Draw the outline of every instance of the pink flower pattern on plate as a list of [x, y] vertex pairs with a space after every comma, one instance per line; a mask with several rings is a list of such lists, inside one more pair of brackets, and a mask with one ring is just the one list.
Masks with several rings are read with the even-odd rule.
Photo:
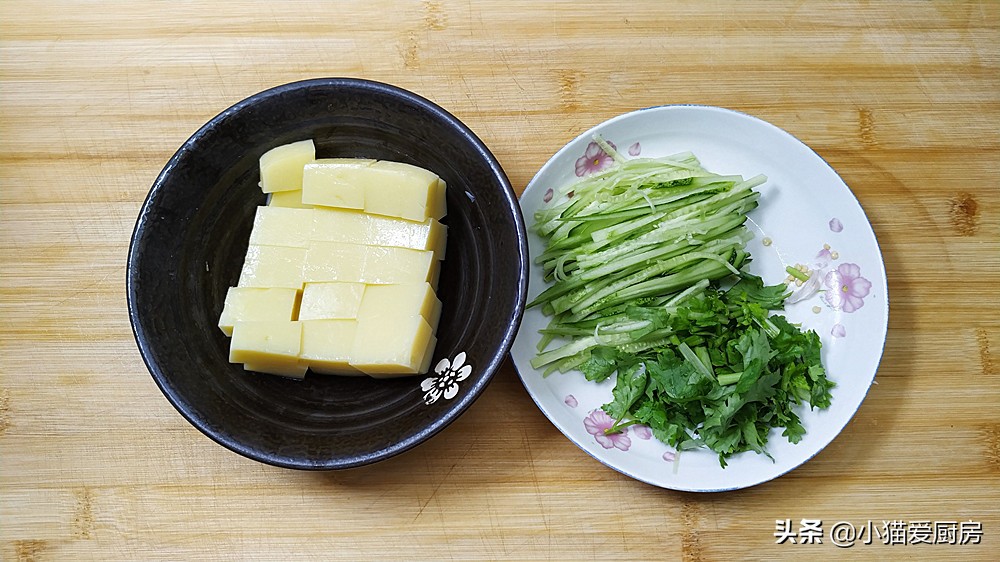
[[628, 428], [623, 429], [621, 433], [606, 435], [605, 430], [613, 426], [614, 420], [609, 416], [603, 410], [597, 409], [584, 419], [584, 424], [587, 431], [594, 436], [596, 440], [603, 448], [608, 449], [616, 448], [622, 451], [627, 451], [631, 446], [631, 439], [627, 436]]
[[648, 426], [639, 424], [631, 426], [636, 437], [643, 440], [648, 440], [652, 438], [652, 431]]
[[[575, 164], [575, 173], [579, 178], [602, 170], [612, 165], [613, 161], [612, 157], [605, 152], [596, 142], [590, 142], [587, 147], [583, 156], [578, 159]], [[614, 143], [608, 142], [611, 147], [617, 149]]]
[[578, 401], [573, 394], [569, 394], [564, 398], [564, 403], [571, 408], [576, 408], [578, 405]]
[[861, 308], [864, 304], [863, 298], [869, 294], [872, 285], [870, 281], [861, 276], [859, 265], [852, 263], [843, 263], [837, 269], [827, 273], [824, 283], [830, 289], [825, 292], [824, 298], [832, 308], [842, 310], [847, 313], [851, 313]]
[[832, 252], [828, 249], [823, 248], [819, 251], [816, 256], [816, 265], [819, 267], [824, 267], [829, 264], [832, 259]]
[[838, 218], [834, 218], [829, 221], [829, 227], [832, 232], [838, 233], [843, 230], [843, 224]]
[[636, 142], [629, 146], [628, 150], [628, 154], [633, 157], [638, 156], [641, 152], [641, 147], [639, 142]]
[[842, 324], [838, 323], [834, 324], [831, 330], [831, 335], [835, 337], [840, 338], [846, 337], [847, 334], [846, 329]]

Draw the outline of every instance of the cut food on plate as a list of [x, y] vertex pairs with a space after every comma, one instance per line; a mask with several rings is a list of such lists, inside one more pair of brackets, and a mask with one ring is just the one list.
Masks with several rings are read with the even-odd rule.
[[308, 369], [321, 374], [368, 375], [379, 378], [421, 374], [428, 370], [436, 342], [435, 334], [442, 306], [435, 292], [445, 251], [447, 228], [438, 221], [446, 214], [444, 183], [435, 173], [404, 163], [357, 159], [315, 159], [315, 148], [311, 140], [279, 146], [265, 153], [260, 160], [261, 188], [272, 196], [269, 205], [258, 207], [238, 285], [230, 288], [218, 325], [230, 337], [230, 360], [250, 370], [297, 378], [304, 377]]
[[[748, 213], [757, 207], [759, 194], [756, 190], [767, 178], [717, 175], [703, 168], [695, 155], [689, 152], [662, 158], [625, 158], [599, 136], [594, 139], [615, 162], [610, 168], [560, 188], [561, 197], [535, 213], [533, 230], [544, 238], [547, 248], [537, 259], [550, 286], [530, 303], [553, 318], [542, 334], [532, 366], [547, 372], [580, 369], [588, 380], [599, 382], [617, 374], [612, 400], [601, 407], [615, 422], [603, 432], [610, 436], [638, 424], [648, 427], [657, 439], [681, 451], [705, 446], [717, 454], [723, 468], [731, 455], [748, 451], [766, 454], [770, 428], [779, 428], [790, 442], [799, 443], [805, 431], [794, 408], [802, 402], [821, 409], [829, 406], [832, 386], [820, 361], [820, 340], [814, 331], [803, 332], [770, 310], [781, 310], [787, 293], [785, 284], [765, 287], [761, 279], [741, 270], [751, 259], [745, 245], [752, 236], [744, 225]], [[562, 343], [554, 350], [544, 351], [557, 338]]]
[[[583, 133], [551, 157], [525, 188], [519, 203], [530, 223], [538, 212], [555, 218], [576, 203], [569, 214], [586, 220], [555, 220], [549, 227], [562, 248], [549, 246], [547, 232], [529, 233], [529, 307], [510, 352], [527, 391], [546, 417], [579, 448], [616, 471], [658, 486], [687, 491], [718, 491], [748, 487], [782, 475], [812, 458], [842, 431], [865, 397], [876, 372], [886, 334], [888, 305], [884, 267], [876, 239], [861, 207], [838, 175], [807, 146], [773, 125], [739, 112], [705, 106], [660, 106], [618, 116]], [[709, 198], [723, 193], [694, 193], [705, 178], [635, 198], [605, 198], [597, 210], [575, 185], [614, 173], [616, 157], [634, 163], [687, 153], [695, 154], [700, 167], [738, 183], [759, 173], [768, 179], [730, 202], [743, 207], [755, 196], [757, 205], [731, 213], [708, 212], [687, 218], [700, 223], [681, 244], [664, 239], [646, 247], [632, 239], [670, 235], [666, 230], [643, 232], [660, 212], [672, 213], [670, 193]], [[799, 288], [780, 314], [807, 339], [798, 343], [807, 359], [818, 351], [826, 379], [835, 386], [820, 383], [816, 369], [768, 364], [754, 384], [773, 376], [775, 368], [791, 376], [767, 400], [789, 393], [802, 402], [792, 408], [804, 432], [796, 444], [788, 440], [799, 432], [791, 419], [776, 429], [751, 423], [738, 398], [720, 407], [707, 383], [743, 397], [756, 392], [750, 383], [764, 357], [784, 347], [782, 324], [771, 317], [769, 300], [783, 296], [789, 266], [810, 278], [811, 291]], [[754, 332], [722, 360], [721, 327], [748, 320]], [[742, 427], [749, 429], [748, 452], [723, 455], [727, 467], [720, 466], [720, 454], [708, 447], [686, 448], [702, 438], [725, 452]], [[666, 395], [670, 400], [690, 398], [686, 422], [677, 408], [653, 408]], [[667, 304], [678, 309], [703, 307], [704, 316], [688, 314], [686, 328], [681, 315], [667, 315]], [[627, 346], [623, 355], [644, 357], [639, 370], [630, 368], [617, 346]], [[702, 283], [694, 268], [716, 271], [720, 278]], [[829, 407], [810, 408], [809, 401], [822, 406], [825, 389], [830, 391]], [[687, 428], [685, 438], [678, 430], [690, 421], [705, 435]], [[766, 455], [753, 452], [766, 435]], [[688, 220], [674, 216], [673, 228]], [[792, 380], [806, 381], [807, 393]], [[736, 293], [727, 290], [745, 278]], [[670, 346], [670, 354], [650, 351]], [[699, 390], [682, 397], [681, 388]], [[660, 423], [673, 417], [683, 423]]]

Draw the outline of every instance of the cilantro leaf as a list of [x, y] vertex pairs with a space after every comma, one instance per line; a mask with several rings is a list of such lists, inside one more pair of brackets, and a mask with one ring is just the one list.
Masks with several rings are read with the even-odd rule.
[[757, 304], [768, 311], [782, 308], [785, 300], [790, 293], [785, 283], [771, 286], [765, 286], [761, 278], [752, 274], [743, 273], [738, 282], [726, 292], [725, 297], [728, 302], [733, 303], [743, 301]]
[[674, 309], [656, 306], [648, 300], [616, 311], [630, 324], [625, 344], [595, 348], [580, 368], [589, 380], [603, 380], [616, 370], [618, 374], [612, 400], [602, 408], [616, 420], [613, 430], [639, 422], [648, 426], [657, 439], [679, 450], [703, 446], [715, 451], [723, 468], [731, 455], [751, 451], [770, 457], [766, 449], [770, 431], [778, 428], [791, 443], [799, 443], [806, 432], [795, 409], [802, 403], [814, 408], [829, 408], [833, 385], [821, 363], [821, 341], [815, 332], [803, 331], [779, 315], [769, 315], [770, 310], [780, 309], [787, 292], [785, 285], [765, 286], [760, 278], [746, 274], [728, 292], [712, 286]]
[[613, 391], [613, 401], [601, 407], [606, 413], [617, 421], [619, 421], [626, 416], [633, 405], [644, 393], [648, 379], [645, 366], [642, 362], [637, 362], [624, 369], [619, 369], [618, 378]]
[[588, 381], [600, 382], [608, 378], [617, 369], [617, 352], [614, 348], [601, 347], [594, 349], [591, 353], [590, 358], [579, 367]]

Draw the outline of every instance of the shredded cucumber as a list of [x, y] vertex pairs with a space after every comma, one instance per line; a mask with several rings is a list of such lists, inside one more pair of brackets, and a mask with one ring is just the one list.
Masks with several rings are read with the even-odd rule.
[[[744, 245], [752, 236], [744, 226], [748, 213], [758, 205], [759, 194], [753, 189], [767, 181], [763, 175], [747, 179], [737, 175], [719, 175], [706, 170], [691, 151], [660, 158], [626, 158], [598, 136], [595, 140], [615, 162], [611, 167], [556, 190], [558, 197], [534, 215], [533, 231], [546, 239], [546, 249], [536, 260], [550, 286], [529, 304], [553, 318], [544, 330], [532, 365], [547, 372], [570, 370], [589, 360], [591, 351], [598, 347], [611, 347], [630, 352], [656, 347], [672, 335], [668, 330], [651, 328], [659, 323], [635, 319], [646, 315], [668, 314], [686, 299], [700, 295], [711, 282], [737, 273], [750, 259]], [[558, 339], [559, 347], [547, 350]], [[680, 350], [691, 350], [685, 343]]]

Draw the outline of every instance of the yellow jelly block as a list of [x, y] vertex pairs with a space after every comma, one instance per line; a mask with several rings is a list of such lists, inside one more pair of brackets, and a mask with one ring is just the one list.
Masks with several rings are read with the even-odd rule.
[[433, 356], [437, 341], [436, 335], [433, 332], [424, 351], [424, 357], [418, 369], [418, 374], [424, 374], [429, 372]]
[[350, 355], [350, 364], [361, 372], [374, 377], [383, 378], [420, 374], [433, 332], [427, 322], [419, 315], [402, 317], [397, 313], [386, 315], [374, 315], [366, 312], [362, 306], [357, 323], [357, 330]]
[[364, 186], [356, 181], [359, 173], [373, 164], [375, 160], [338, 158], [316, 160], [303, 168], [302, 201], [307, 204], [353, 209], [365, 209], [365, 193]]
[[447, 184], [443, 179], [439, 179], [437, 183], [435, 192], [433, 196], [429, 216], [439, 218], [445, 216], [447, 213], [447, 199], [446, 201]]
[[363, 283], [363, 274], [365, 258], [367, 253], [366, 246], [333, 242], [311, 242], [306, 254], [303, 271], [303, 280], [308, 283], [336, 281], [354, 283]]
[[436, 219], [430, 218], [423, 222], [417, 222], [369, 214], [370, 244], [431, 251], [435, 253], [436, 259], [441, 260], [445, 259], [447, 236], [447, 227]]
[[439, 262], [435, 259], [434, 252], [392, 247], [376, 246], [366, 246], [367, 250], [362, 275], [362, 282], [370, 285], [375, 284], [417, 283], [433, 280], [435, 268], [439, 266]]
[[446, 212], [445, 183], [433, 172], [419, 167], [397, 162], [348, 159], [320, 159], [304, 167], [302, 201], [307, 204], [349, 209], [362, 209], [366, 212], [422, 222], [428, 218], [441, 219]]
[[357, 315], [365, 289], [365, 285], [360, 283], [330, 282], [311, 282], [304, 285], [298, 319], [302, 321], [311, 320], [334, 319], [355, 319]]
[[447, 228], [435, 219], [428, 219], [422, 222], [418, 222], [348, 210], [318, 207], [314, 209], [314, 230], [312, 236], [313, 240], [399, 247], [420, 250], [434, 251], [438, 259], [444, 259], [447, 239]]
[[306, 164], [315, 160], [315, 146], [311, 139], [279, 146], [264, 153], [260, 159], [261, 188], [264, 193], [298, 190], [303, 189], [303, 170]]
[[303, 379], [308, 366], [299, 359], [302, 341], [302, 323], [295, 321], [251, 321], [234, 323], [230, 350], [229, 361], [233, 363], [244, 363], [246, 369], [267, 373]]
[[310, 320], [302, 322], [302, 348], [300, 354], [300, 360], [308, 364], [311, 371], [322, 374], [347, 375], [364, 375], [355, 368], [350, 365], [350, 355], [356, 333], [356, 320], [335, 319], [333, 320]]
[[320, 242], [337, 242], [357, 244], [365, 244], [368, 239], [368, 233], [370, 229], [370, 215], [359, 210], [341, 209], [326, 207], [314, 207], [313, 212], [313, 227], [312, 240]]
[[422, 283], [367, 286], [358, 312], [357, 329], [351, 355], [351, 364], [359, 370], [371, 376], [384, 377], [423, 373], [427, 371], [436, 341], [434, 331], [440, 316], [441, 304], [428, 283]]
[[443, 195], [438, 176], [429, 170], [399, 162], [379, 161], [364, 171], [367, 177], [361, 182], [365, 189], [365, 212], [402, 218], [421, 222], [429, 218], [440, 219], [445, 215], [439, 200]]
[[281, 288], [301, 289], [303, 282], [303, 269], [307, 249], [277, 246], [249, 245], [247, 253], [238, 284], [241, 287]]
[[299, 208], [313, 208], [313, 206], [302, 202], [302, 190], [291, 190], [271, 193], [268, 202], [268, 206], [276, 207]]
[[437, 263], [433, 252], [392, 247], [372, 246], [335, 242], [312, 242], [307, 250], [303, 270], [303, 281], [308, 282], [326, 282], [333, 281], [374, 284], [415, 283], [434, 280]]
[[[447, 200], [446, 196], [447, 188], [447, 184], [443, 179], [439, 179], [437, 183], [437, 191], [434, 197], [432, 217], [444, 217], [447, 213]], [[435, 248], [438, 253], [439, 259], [445, 259], [445, 252], [447, 240], [447, 227], [444, 228], [440, 235], [441, 239], [439, 243], [439, 247]], [[436, 290], [437, 284], [435, 280], [434, 285]]]
[[442, 305], [435, 293], [446, 248], [447, 228], [438, 221], [447, 213], [445, 182], [433, 172], [404, 163], [343, 158], [316, 160], [312, 140], [277, 147], [260, 158], [262, 191], [271, 194], [267, 206], [258, 208], [238, 286], [230, 290], [218, 325], [231, 336], [230, 359], [251, 370], [301, 378], [308, 368], [318, 373], [393, 377], [427, 372], [431, 366]]
[[442, 263], [441, 261], [435, 261], [432, 263], [430, 272], [428, 276], [428, 281], [433, 289], [437, 291], [439, 285]]
[[261, 206], [257, 208], [250, 238], [250, 245], [285, 246], [303, 248], [307, 248], [313, 234], [313, 210], [307, 209], [266, 206]]
[[443, 305], [428, 282], [416, 283], [381, 285], [370, 285], [366, 287], [359, 312], [363, 308], [367, 314], [374, 314], [384, 316], [389, 316], [394, 314], [398, 317], [418, 315], [425, 319], [432, 330], [436, 330]]
[[283, 364], [279, 364], [263, 362], [259, 364], [251, 362], [247, 362], [243, 364], [244, 370], [256, 372], [283, 376], [298, 379], [303, 379], [309, 366], [304, 362]]
[[227, 336], [231, 336], [234, 324], [241, 321], [288, 321], [295, 320], [298, 313], [300, 292], [295, 289], [277, 288], [230, 287], [227, 293], [222, 313], [219, 320], [219, 327]]

